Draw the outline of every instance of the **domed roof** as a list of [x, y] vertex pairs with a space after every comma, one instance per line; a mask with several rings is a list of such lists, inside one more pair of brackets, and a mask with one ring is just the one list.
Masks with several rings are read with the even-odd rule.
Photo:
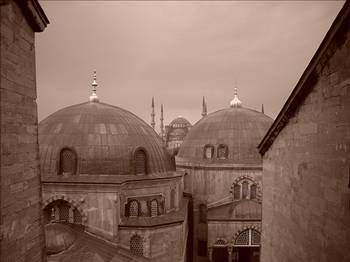
[[[257, 146], [265, 134], [272, 123], [273, 119], [257, 111], [241, 107], [232, 107], [217, 111], [206, 116], [196, 123], [191, 129], [180, 147], [178, 155], [179, 160], [183, 159], [185, 161], [195, 163], [212, 163], [247, 164], [261, 164], [262, 161], [257, 149]], [[218, 145], [227, 146], [227, 156], [218, 158]], [[212, 147], [212, 158], [205, 158], [204, 147]]]
[[77, 164], [77, 169], [79, 174], [111, 174], [115, 175], [124, 174], [134, 174], [135, 162], [134, 153], [138, 148], [142, 148], [146, 154], [147, 162], [147, 173], [170, 171], [174, 169], [171, 159], [163, 145], [160, 138], [153, 129], [137, 116], [121, 108], [98, 102], [88, 102], [64, 108], [54, 113], [39, 123], [39, 135], [40, 155], [42, 172], [44, 175], [57, 174], [58, 170], [58, 159], [61, 150], [67, 147], [73, 149], [76, 153], [78, 159]]
[[174, 125], [177, 125], [185, 127], [191, 126], [191, 124], [188, 120], [181, 116], [180, 116], [176, 118], [172, 121], [171, 122], [169, 125], [171, 127], [177, 127]]

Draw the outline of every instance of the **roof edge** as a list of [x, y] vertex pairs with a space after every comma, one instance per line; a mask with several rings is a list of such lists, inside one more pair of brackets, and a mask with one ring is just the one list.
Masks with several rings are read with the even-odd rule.
[[22, 10], [24, 14], [24, 15], [35, 32], [43, 32], [46, 27], [50, 23], [46, 15], [38, 1], [39, 0], [24, 0], [26, 1], [20, 0], [15, 0]]
[[342, 26], [344, 25], [343, 23], [349, 15], [350, 11], [350, 1], [346, 1], [330, 27], [321, 43], [306, 68], [284, 105], [278, 115], [276, 119], [271, 126], [258, 146], [259, 153], [263, 156], [268, 150], [271, 146], [276, 138], [282, 130], [286, 125], [293, 114], [297, 106], [296, 101], [301, 101], [304, 94], [310, 91], [318, 77], [316, 71], [319, 64], [322, 58], [326, 54], [329, 58], [334, 52], [327, 54], [327, 50]]

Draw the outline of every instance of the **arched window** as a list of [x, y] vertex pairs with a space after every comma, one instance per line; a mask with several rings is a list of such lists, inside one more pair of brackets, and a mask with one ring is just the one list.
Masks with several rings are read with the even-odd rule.
[[59, 174], [76, 174], [77, 166], [77, 158], [76, 154], [73, 150], [66, 148], [64, 149], [62, 149], [60, 153], [59, 164]]
[[130, 250], [132, 254], [139, 256], [143, 256], [143, 242], [142, 238], [138, 235], [135, 235], [131, 237], [130, 242]]
[[256, 195], [257, 187], [255, 184], [252, 184], [250, 188], [250, 199], [256, 199]]
[[204, 158], [207, 159], [212, 159], [213, 157], [214, 151], [214, 147], [211, 145], [205, 145], [204, 150]]
[[140, 174], [147, 174], [147, 157], [145, 151], [141, 149], [138, 149], [135, 153], [135, 157], [134, 155], [135, 161], [135, 174], [139, 175]]
[[139, 204], [137, 200], [131, 200], [128, 205], [129, 207], [129, 216], [133, 217], [137, 217], [139, 214]]
[[170, 209], [176, 208], [175, 207], [175, 189], [172, 189], [170, 193]]
[[260, 242], [261, 236], [260, 232], [254, 229], [246, 229], [239, 234], [235, 241], [235, 246], [260, 246]]
[[246, 181], [245, 180], [242, 184], [242, 199], [247, 199], [248, 193], [248, 182]]
[[228, 157], [228, 147], [225, 145], [221, 144], [218, 146], [217, 153], [217, 158], [220, 159], [227, 159]]
[[156, 199], [153, 199], [151, 202], [151, 217], [155, 217], [158, 216], [158, 203]]
[[241, 191], [240, 193], [241, 189], [241, 186], [238, 184], [234, 184], [233, 191], [234, 189], [233, 196], [234, 200], [238, 200], [240, 199]]

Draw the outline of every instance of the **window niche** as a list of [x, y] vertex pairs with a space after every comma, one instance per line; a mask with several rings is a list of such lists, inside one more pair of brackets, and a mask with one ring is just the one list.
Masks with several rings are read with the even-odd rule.
[[217, 158], [220, 159], [227, 159], [228, 157], [228, 146], [223, 144], [220, 144], [217, 149]]
[[207, 159], [212, 159], [214, 155], [214, 146], [210, 145], [205, 145], [204, 148], [204, 158]]
[[146, 150], [142, 148], [138, 148], [136, 151], [135, 149], [134, 158], [135, 174], [138, 175], [144, 175], [148, 173], [148, 159], [147, 155]]
[[60, 151], [59, 158], [59, 174], [63, 175], [67, 175], [76, 174], [77, 170], [77, 155], [75, 151], [69, 148], [64, 148]]

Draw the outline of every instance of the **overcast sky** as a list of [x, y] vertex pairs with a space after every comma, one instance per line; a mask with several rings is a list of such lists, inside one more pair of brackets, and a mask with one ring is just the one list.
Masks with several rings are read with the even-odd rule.
[[155, 96], [156, 112], [156, 124], [159, 128], [160, 104], [164, 104], [165, 124], [181, 114], [194, 124], [201, 116], [202, 95], [206, 97], [209, 113], [229, 106], [236, 81], [242, 105], [259, 111], [264, 103], [266, 114], [275, 118], [315, 52], [343, 4], [343, 1], [271, 2], [215, 1], [211, 2], [205, 1], [168, 1], [164, 2], [154, 1], [39, 1], [51, 22], [44, 32], [36, 35], [36, 54], [39, 121], [61, 108], [86, 101], [90, 95], [93, 69], [97, 69], [98, 95], [101, 101], [124, 108], [134, 113], [149, 123], [151, 110], [151, 97]]

